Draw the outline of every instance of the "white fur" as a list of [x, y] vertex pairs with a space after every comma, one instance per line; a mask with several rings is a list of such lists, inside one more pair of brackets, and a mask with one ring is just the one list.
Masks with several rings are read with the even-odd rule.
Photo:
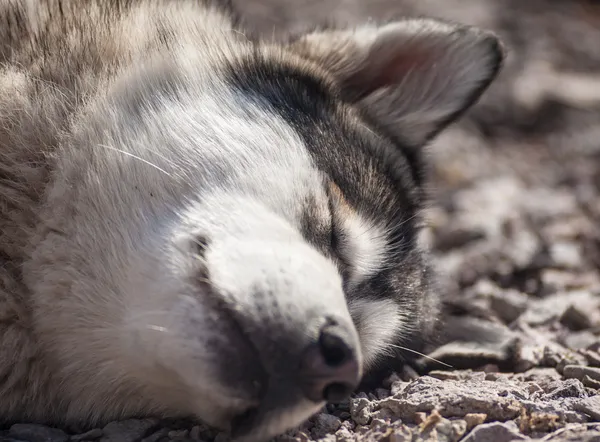
[[390, 352], [390, 345], [400, 337], [405, 330], [404, 321], [404, 317], [397, 303], [389, 299], [383, 299], [377, 300], [356, 298], [349, 301], [349, 309], [352, 316], [358, 324], [360, 324], [359, 332], [365, 364], [369, 366], [376, 362], [377, 358], [385, 354]]
[[375, 222], [368, 220], [357, 212], [353, 212], [345, 217], [341, 221], [345, 235], [348, 239], [342, 245], [342, 252], [351, 264], [351, 268], [349, 280], [349, 286], [353, 287], [369, 277], [382, 270], [385, 264], [386, 254], [388, 247], [388, 242], [386, 231], [378, 226]]

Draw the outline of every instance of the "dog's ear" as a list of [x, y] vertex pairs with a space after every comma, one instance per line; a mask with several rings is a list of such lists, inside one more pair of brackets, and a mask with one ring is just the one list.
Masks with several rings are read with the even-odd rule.
[[449, 24], [435, 20], [411, 19], [380, 25], [368, 25], [349, 30], [325, 30], [308, 33], [291, 43], [292, 50], [316, 62], [332, 74], [341, 87], [346, 99], [363, 104], [378, 122], [386, 125], [408, 142], [418, 145], [425, 143], [472, 105], [495, 78], [502, 64], [504, 53], [500, 41], [492, 34], [470, 27]]

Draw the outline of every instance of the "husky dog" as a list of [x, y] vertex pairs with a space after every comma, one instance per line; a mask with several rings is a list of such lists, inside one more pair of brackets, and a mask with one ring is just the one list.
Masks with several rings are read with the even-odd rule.
[[192, 416], [229, 431], [237, 440], [262, 441], [296, 426], [328, 402], [342, 400], [356, 388], [364, 374], [380, 366], [400, 346], [414, 347], [434, 330], [438, 311], [427, 260], [417, 241], [427, 182], [422, 147], [476, 101], [498, 73], [504, 55], [496, 36], [475, 29], [421, 18], [347, 28], [315, 29], [281, 42], [248, 38], [229, 12], [196, 0], [5, 0], [0, 6], [0, 416], [3, 421], [23, 420], [60, 425], [74, 422], [92, 424], [133, 416]]

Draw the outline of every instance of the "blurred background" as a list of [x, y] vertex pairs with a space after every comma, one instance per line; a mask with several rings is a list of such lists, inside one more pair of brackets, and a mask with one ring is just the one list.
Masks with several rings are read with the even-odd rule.
[[[441, 288], [447, 300], [445, 346], [431, 350], [433, 355], [458, 367], [517, 370], [554, 363], [566, 354], [598, 353], [600, 326], [600, 2], [586, 0], [230, 0], [252, 29], [272, 36], [325, 22], [360, 23], [368, 18], [383, 20], [405, 16], [426, 16], [452, 20], [492, 30], [502, 38], [509, 52], [502, 74], [474, 108], [433, 143], [428, 152], [434, 164], [431, 205], [427, 214], [430, 227], [423, 239], [434, 247], [436, 264], [441, 272]], [[549, 354], [557, 354], [556, 360], [548, 360]]]

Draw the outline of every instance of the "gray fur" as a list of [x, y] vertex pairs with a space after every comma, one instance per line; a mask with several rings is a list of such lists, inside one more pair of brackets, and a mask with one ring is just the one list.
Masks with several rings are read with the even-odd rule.
[[[396, 341], [409, 346], [411, 337], [430, 334], [436, 319], [436, 296], [431, 292], [426, 259], [415, 243], [421, 206], [419, 148], [475, 100], [497, 73], [501, 57], [495, 38], [471, 30], [427, 21], [370, 26], [355, 32], [321, 31], [286, 44], [250, 41], [224, 13], [195, 1], [151, 1], [7, 0], [0, 5], [0, 353], [0, 419], [56, 423], [97, 423], [130, 416], [193, 416], [227, 429], [235, 418], [250, 409], [259, 410], [246, 439], [266, 439], [300, 423], [324, 404], [304, 400], [288, 368], [299, 360], [298, 347], [315, 338], [322, 315], [332, 315], [351, 330], [348, 339], [360, 344], [364, 371], [372, 370]], [[411, 46], [401, 42], [422, 43], [419, 66], [411, 66]], [[286, 72], [295, 96], [273, 78]], [[336, 250], [329, 241], [333, 227], [342, 237]], [[384, 82], [372, 69], [394, 72]], [[327, 61], [340, 56], [344, 66]], [[319, 85], [314, 97], [308, 83]], [[393, 94], [386, 98], [382, 88], [391, 88]], [[419, 68], [424, 76], [406, 75]]]

